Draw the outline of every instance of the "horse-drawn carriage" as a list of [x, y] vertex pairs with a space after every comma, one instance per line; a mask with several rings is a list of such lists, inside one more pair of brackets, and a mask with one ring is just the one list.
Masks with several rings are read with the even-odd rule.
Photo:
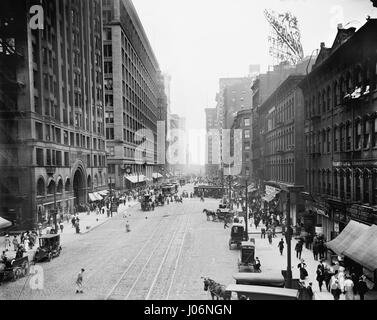
[[147, 194], [143, 196], [142, 195], [141, 202], [141, 207], [142, 211], [148, 211], [153, 210], [152, 202], [152, 198], [151, 195]]
[[235, 243], [238, 249], [241, 245], [242, 241], [246, 240], [245, 239], [245, 234], [244, 225], [240, 223], [233, 223], [232, 227], [231, 228], [231, 232], [229, 242], [229, 249], [232, 249], [232, 245]]
[[253, 242], [249, 242], [243, 241], [242, 243], [241, 241], [241, 246], [240, 257], [238, 261], [238, 266], [239, 272], [260, 272], [254, 269], [256, 268], [254, 267], [255, 263], [254, 254], [255, 256], [255, 245]]
[[62, 249], [60, 245], [60, 235], [58, 234], [47, 234], [40, 237], [39, 238], [39, 247], [38, 247], [34, 257], [34, 261], [37, 262], [45, 260], [50, 261], [51, 261], [51, 259], [60, 255]]
[[158, 206], [164, 206], [165, 202], [165, 197], [161, 194], [160, 194], [156, 197], [155, 201], [155, 205]]
[[233, 212], [229, 210], [228, 212], [214, 211], [206, 209], [205, 210], [204, 208], [203, 213], [205, 213], [207, 217], [207, 221], [211, 221], [210, 220], [212, 217], [212, 221], [219, 222], [224, 222], [231, 223], [233, 222], [234, 214]]
[[28, 275], [29, 273], [29, 265], [30, 267], [28, 256], [26, 256], [16, 259], [9, 259], [0, 261], [0, 284], [4, 281], [8, 280], [15, 281], [20, 278]]

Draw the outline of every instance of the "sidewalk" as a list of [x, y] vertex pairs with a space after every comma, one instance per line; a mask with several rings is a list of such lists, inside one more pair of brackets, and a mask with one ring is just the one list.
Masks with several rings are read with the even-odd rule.
[[[59, 228], [59, 233], [61, 236], [61, 244], [63, 245], [65, 241], [79, 235], [85, 234], [93, 230], [111, 219], [111, 216], [107, 218], [107, 214], [98, 214], [98, 216], [95, 212], [91, 212], [89, 216], [86, 212], [78, 213], [80, 221], [80, 234], [77, 234], [75, 228], [73, 228], [71, 222], [64, 221], [63, 225], [64, 225], [63, 233], [61, 233]], [[113, 213], [113, 216], [117, 214], [122, 213], [129, 208], [135, 206], [140, 202], [132, 200], [131, 202], [126, 202], [126, 206], [123, 205], [123, 203], [119, 205], [117, 213]], [[29, 261], [32, 261], [35, 253], [38, 247], [38, 239], [33, 249], [26, 251], [25, 255], [27, 254], [29, 258]], [[14, 258], [16, 253], [13, 249], [13, 243], [11, 247], [7, 253], [7, 258]], [[0, 248], [1, 252], [5, 250], [5, 236], [0, 237]], [[46, 234], [46, 229], [42, 229], [42, 235]], [[9, 238], [12, 242], [13, 236]], [[18, 241], [20, 241], [20, 237], [18, 236]]]
[[[255, 256], [260, 258], [262, 272], [266, 273], [270, 272], [277, 273], [275, 272], [281, 273], [281, 270], [286, 270], [287, 264], [287, 247], [285, 239], [281, 233], [281, 228], [276, 228], [276, 236], [273, 240], [271, 246], [269, 243], [267, 237], [262, 239], [261, 236], [261, 228], [266, 227], [262, 224], [260, 224], [257, 230], [254, 225], [249, 227], [249, 234], [251, 238], [255, 238]], [[307, 286], [309, 282], [312, 282], [313, 291], [315, 300], [334, 300], [332, 294], [327, 291], [325, 283], [323, 283], [322, 292], [319, 289], [318, 283], [316, 280], [316, 272], [319, 261], [315, 261], [312, 251], [304, 247], [302, 253], [301, 258], [304, 259], [307, 266], [308, 276], [305, 282]], [[296, 256], [295, 246], [298, 241], [292, 237], [291, 246], [291, 254], [292, 276], [293, 279], [299, 279], [299, 270], [296, 266], [301, 262]], [[377, 291], [369, 291], [365, 296], [365, 300], [377, 300]], [[282, 237], [285, 245], [282, 257], [278, 248], [278, 244]], [[345, 300], [343, 293], [339, 300]], [[359, 301], [359, 295], [354, 298]]]

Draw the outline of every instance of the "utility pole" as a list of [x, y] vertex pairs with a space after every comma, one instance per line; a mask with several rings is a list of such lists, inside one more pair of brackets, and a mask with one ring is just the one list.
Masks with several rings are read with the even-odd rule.
[[54, 189], [54, 216], [53, 214], [55, 232], [58, 233], [57, 216], [57, 205], [56, 196], [57, 186], [55, 182]]
[[250, 240], [249, 239], [248, 226], [248, 180], [246, 177], [245, 181], [245, 185], [246, 189], [245, 194], [245, 201], [246, 201], [245, 205], [246, 211], [245, 219], [246, 227], [245, 225], [246, 241]]
[[287, 272], [286, 276], [287, 288], [292, 288], [292, 276], [291, 255], [291, 242], [292, 230], [291, 226], [290, 209], [290, 193], [288, 190], [287, 196], [286, 213], [287, 217], [286, 221], [287, 227], [286, 233], [287, 251]]

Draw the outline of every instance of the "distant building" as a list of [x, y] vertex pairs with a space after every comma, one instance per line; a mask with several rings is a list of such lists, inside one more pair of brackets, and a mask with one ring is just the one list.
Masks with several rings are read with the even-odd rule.
[[251, 132], [251, 109], [245, 109], [237, 112], [235, 117], [231, 128], [232, 130], [241, 129], [242, 131], [242, 165], [240, 175], [246, 177], [250, 177], [251, 171], [251, 143], [252, 139]]
[[219, 176], [219, 167], [218, 155], [214, 155], [220, 151], [213, 148], [213, 139], [215, 139], [211, 134], [211, 130], [218, 130], [217, 117], [217, 113], [216, 108], [205, 108], [206, 118], [206, 153], [205, 174], [208, 176]]

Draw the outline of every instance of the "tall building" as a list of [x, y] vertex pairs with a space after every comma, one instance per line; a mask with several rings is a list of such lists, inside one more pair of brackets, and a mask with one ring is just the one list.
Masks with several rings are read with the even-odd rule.
[[220, 150], [217, 150], [215, 145], [215, 151], [213, 144], [215, 138], [211, 134], [211, 130], [218, 130], [217, 117], [217, 112], [216, 108], [205, 108], [206, 120], [206, 151], [205, 174], [208, 176], [219, 176], [219, 158], [217, 154]]
[[177, 174], [185, 171], [187, 166], [187, 157], [188, 149], [187, 144], [186, 119], [183, 117], [181, 117], [177, 114], [171, 114], [170, 117], [168, 133], [168, 142], [169, 144], [167, 156], [169, 161], [168, 165], [169, 169], [168, 170], [172, 173], [176, 172]]
[[[159, 106], [162, 102], [163, 86], [161, 74], [158, 63], [134, 6], [130, 0], [103, 0], [104, 36], [104, 63], [105, 83], [106, 135], [108, 158], [108, 168], [112, 186], [118, 189], [127, 189], [151, 180], [156, 166], [157, 158], [157, 122], [159, 118]], [[143, 146], [146, 150], [138, 153], [142, 139], [136, 132], [147, 128], [153, 133], [146, 136]], [[126, 170], [130, 166], [132, 174], [126, 174]]]
[[240, 175], [245, 177], [249, 177], [251, 173], [251, 142], [252, 138], [251, 133], [251, 108], [238, 111], [235, 116], [233, 122], [231, 129], [236, 131], [237, 129], [242, 130], [242, 163]]
[[49, 222], [53, 219], [55, 204], [59, 215], [73, 211], [73, 206], [88, 203], [88, 192], [107, 189], [107, 178], [104, 127], [102, 49], [102, 26], [101, 1], [48, 0], [40, 2], [44, 10], [44, 30], [32, 29], [29, 24], [29, 12], [32, 2], [3, 0], [0, 4], [0, 167], [0, 216], [12, 221], [18, 229], [33, 228], [39, 223]]
[[377, 224], [377, 105], [376, 101], [377, 93], [376, 51], [377, 19], [370, 19], [358, 30], [351, 28], [345, 29], [339, 24], [337, 34], [332, 46], [328, 48], [322, 42], [320, 52], [310, 73], [299, 85], [303, 90], [305, 102], [306, 176], [306, 211], [309, 218], [304, 227], [312, 232], [315, 227], [320, 228], [325, 237], [329, 240], [337, 236], [351, 219], [367, 225]]

